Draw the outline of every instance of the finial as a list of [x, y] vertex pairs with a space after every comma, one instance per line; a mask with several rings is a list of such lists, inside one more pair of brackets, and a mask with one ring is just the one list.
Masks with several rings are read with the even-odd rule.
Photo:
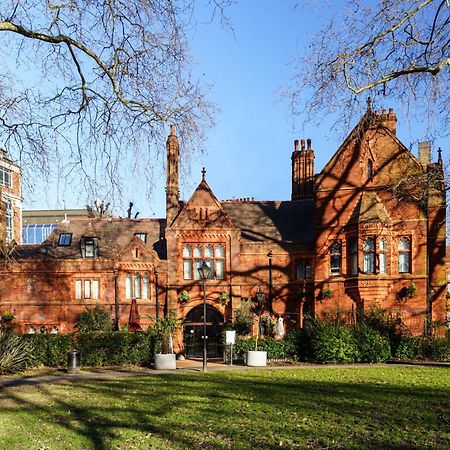
[[170, 128], [170, 135], [174, 136], [175, 134], [175, 125], [171, 125]]
[[202, 174], [202, 181], [205, 181], [206, 171], [205, 167], [203, 167], [201, 172]]
[[442, 167], [443, 163], [442, 158], [442, 150], [440, 146], [438, 149], [438, 165]]
[[371, 99], [369, 95], [367, 98], [367, 112], [371, 112]]

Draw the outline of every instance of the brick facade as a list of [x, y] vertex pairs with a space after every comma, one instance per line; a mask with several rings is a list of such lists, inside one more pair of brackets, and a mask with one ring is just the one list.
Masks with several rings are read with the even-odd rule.
[[[369, 110], [319, 174], [314, 174], [314, 151], [310, 141], [295, 142], [292, 157], [292, 195], [289, 201], [255, 201], [250, 199], [219, 201], [207, 183], [204, 170], [199, 185], [186, 203], [178, 199], [178, 141], [173, 127], [167, 142], [168, 162], [167, 219], [116, 219], [103, 217], [65, 221], [41, 246], [16, 246], [11, 258], [3, 261], [0, 277], [0, 308], [14, 311], [16, 328], [24, 332], [43, 327], [50, 332], [54, 326], [61, 332], [73, 331], [82, 309], [99, 303], [110, 309], [120, 326], [127, 324], [132, 299], [136, 298], [143, 328], [147, 326], [157, 314], [161, 315], [172, 309], [182, 319], [203, 302], [202, 286], [197, 274], [197, 266], [205, 259], [214, 269], [213, 279], [206, 281], [207, 302], [224, 322], [230, 320], [243, 299], [254, 297], [259, 289], [272, 299], [272, 316], [283, 316], [287, 328], [302, 326], [304, 318], [314, 314], [339, 313], [356, 319], [358, 312], [374, 307], [382, 308], [402, 317], [406, 326], [415, 334], [421, 333], [435, 321], [446, 319], [445, 200], [442, 189], [430, 190], [425, 204], [399, 200], [394, 189], [401, 181], [433, 171], [442, 175], [442, 160], [434, 164], [428, 161], [425, 148], [419, 161], [396, 137], [396, 118], [394, 112], [377, 114]], [[71, 236], [70, 244], [61, 245], [61, 233]], [[189, 293], [190, 301], [185, 303], [179, 301], [183, 290]], [[218, 297], [225, 291], [230, 300], [225, 306]]]

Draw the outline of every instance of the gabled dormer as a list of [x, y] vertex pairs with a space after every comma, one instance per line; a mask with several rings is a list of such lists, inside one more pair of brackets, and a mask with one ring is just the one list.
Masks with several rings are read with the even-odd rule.
[[147, 246], [139, 235], [135, 235], [130, 241], [123, 249], [119, 251], [118, 257], [119, 261], [134, 262], [156, 263], [160, 261], [155, 251]]

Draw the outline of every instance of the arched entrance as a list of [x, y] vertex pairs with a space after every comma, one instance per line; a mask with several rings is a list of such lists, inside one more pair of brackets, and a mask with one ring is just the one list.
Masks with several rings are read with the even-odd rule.
[[[184, 341], [186, 357], [201, 357], [203, 353], [203, 304], [191, 309], [186, 316], [184, 323]], [[222, 314], [217, 309], [210, 305], [206, 305], [206, 322], [207, 344], [207, 357], [219, 357], [223, 355], [223, 342], [222, 333], [224, 318]]]

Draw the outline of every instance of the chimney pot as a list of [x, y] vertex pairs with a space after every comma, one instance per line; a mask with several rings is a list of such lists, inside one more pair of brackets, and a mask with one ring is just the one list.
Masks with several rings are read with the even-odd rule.
[[307, 146], [308, 150], [311, 150], [311, 140], [309, 137], [307, 140]]
[[299, 141], [297, 139], [295, 140], [294, 141], [294, 151], [297, 152], [298, 150], [299, 145]]
[[305, 148], [305, 139], [301, 139], [301, 146], [302, 152]]

